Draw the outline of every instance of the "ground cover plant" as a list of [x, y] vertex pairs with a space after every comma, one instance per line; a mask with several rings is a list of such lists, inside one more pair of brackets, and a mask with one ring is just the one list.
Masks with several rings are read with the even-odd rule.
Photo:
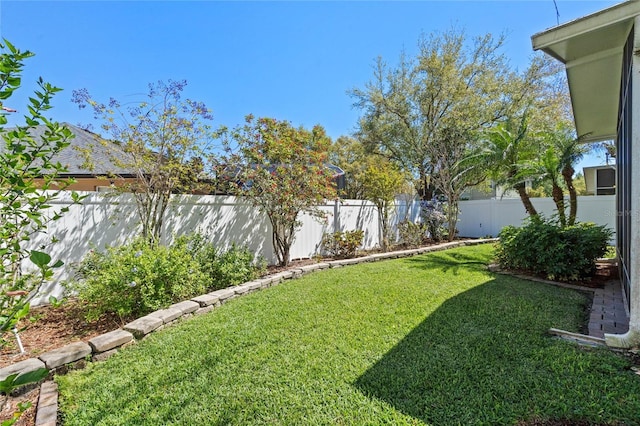
[[429, 424], [515, 424], [521, 421], [557, 420], [633, 424], [640, 409], [640, 382], [625, 359], [605, 349], [586, 349], [550, 336], [547, 332], [550, 326], [579, 332], [589, 300], [585, 293], [489, 273], [484, 266], [493, 258], [492, 246], [486, 245], [323, 271], [238, 299], [204, 315], [154, 334], [103, 363], [91, 364], [87, 369], [57, 378], [64, 425], [109, 424]]

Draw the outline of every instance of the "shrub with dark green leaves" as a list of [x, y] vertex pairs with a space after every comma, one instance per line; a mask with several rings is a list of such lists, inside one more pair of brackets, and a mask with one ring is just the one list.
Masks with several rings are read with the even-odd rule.
[[562, 228], [553, 221], [542, 218], [528, 220], [523, 227], [506, 226], [499, 234], [500, 240], [497, 244], [496, 255], [501, 266], [506, 269], [522, 270], [537, 274], [542, 274], [550, 279], [571, 280], [576, 280], [592, 276], [595, 271], [595, 261], [606, 253], [608, 241], [612, 238], [612, 231], [605, 227], [591, 223], [578, 223], [572, 226]]
[[77, 269], [76, 281], [70, 284], [70, 290], [75, 291], [84, 306], [87, 320], [94, 320], [106, 313], [115, 313], [121, 317], [140, 316], [208, 291], [227, 287], [249, 281], [261, 275], [265, 269], [264, 260], [255, 261], [255, 255], [245, 247], [232, 246], [228, 251], [220, 251], [203, 236], [197, 234], [177, 238], [171, 246], [152, 246], [143, 239], [139, 239], [128, 245], [108, 248], [104, 253], [92, 251], [84, 258]]
[[85, 308], [86, 320], [94, 320], [106, 313], [115, 313], [122, 319], [131, 316], [140, 316], [202, 293], [206, 290], [206, 276], [184, 241], [168, 247], [162, 246], [150, 246], [145, 240], [139, 239], [127, 245], [109, 248], [103, 253], [92, 251], [83, 259], [77, 271], [77, 279], [70, 288], [78, 293], [78, 297]]
[[266, 263], [262, 257], [256, 259], [256, 255], [246, 247], [233, 244], [228, 250], [224, 251], [219, 249], [209, 242], [207, 236], [198, 233], [178, 238], [176, 243], [186, 244], [195, 260], [196, 259], [207, 279], [206, 285], [208, 290], [216, 290], [250, 281], [257, 278], [266, 271]]
[[328, 252], [332, 256], [338, 258], [350, 258], [355, 256], [357, 248], [361, 246], [364, 236], [364, 231], [360, 230], [355, 230], [351, 231], [339, 232], [331, 233], [324, 233], [321, 243], [322, 248]]

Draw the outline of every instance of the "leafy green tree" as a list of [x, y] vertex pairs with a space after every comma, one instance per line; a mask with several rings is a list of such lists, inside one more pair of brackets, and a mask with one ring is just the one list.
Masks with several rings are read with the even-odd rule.
[[476, 142], [477, 135], [471, 132], [449, 128], [442, 132], [442, 137], [435, 138], [430, 145], [431, 159], [433, 166], [432, 182], [438, 192], [445, 196], [447, 201], [445, 210], [447, 219], [448, 241], [453, 241], [456, 234], [456, 226], [458, 219], [460, 197], [467, 187], [480, 184], [486, 177], [486, 167], [480, 147]]
[[444, 33], [420, 38], [419, 51], [415, 60], [401, 55], [398, 66], [390, 67], [379, 57], [376, 63], [373, 79], [364, 88], [350, 91], [356, 106], [364, 111], [359, 124], [359, 135], [370, 150], [380, 153], [395, 162], [415, 177], [418, 194], [424, 199], [430, 199], [432, 194], [431, 176], [434, 172], [433, 143], [447, 140], [449, 130], [454, 129], [462, 134], [472, 133], [491, 125], [507, 115], [519, 101], [516, 86], [519, 90], [524, 86], [514, 73], [510, 71], [505, 57], [499, 52], [504, 42], [504, 37], [495, 38], [489, 34], [469, 41], [464, 33], [452, 29]]
[[[5, 40], [0, 45], [0, 133], [2, 140], [0, 151], [0, 330], [2, 334], [14, 328], [20, 319], [28, 314], [30, 301], [37, 295], [43, 283], [52, 277], [54, 268], [62, 265], [61, 261], [53, 262], [49, 254], [42, 251], [28, 249], [29, 243], [35, 235], [45, 231], [49, 223], [58, 219], [67, 211], [68, 206], [56, 211], [52, 207], [52, 203], [74, 180], [61, 177], [68, 170], [54, 158], [68, 146], [72, 135], [70, 130], [43, 116], [51, 107], [51, 100], [60, 89], [39, 79], [38, 88], [30, 99], [24, 124], [10, 129], [4, 127], [7, 123], [7, 112], [16, 111], [5, 104], [21, 85], [21, 75], [25, 60], [34, 55], [28, 51], [21, 51]], [[35, 273], [22, 269], [28, 259], [35, 267]], [[36, 127], [44, 125], [46, 129], [41, 133], [36, 132]], [[73, 202], [80, 202], [78, 195], [72, 192]]]
[[[173, 194], [192, 191], [198, 188], [205, 167], [202, 158], [206, 157], [210, 145], [216, 134], [209, 123], [213, 118], [206, 106], [199, 102], [180, 99], [187, 82], [183, 80], [164, 83], [150, 84], [147, 99], [132, 107], [125, 107], [115, 99], [111, 99], [108, 104], [99, 103], [91, 97], [86, 89], [74, 91], [74, 100], [80, 108], [91, 107], [95, 118], [103, 121], [101, 128], [111, 136], [112, 141], [102, 140], [103, 145], [109, 148], [111, 153], [109, 160], [119, 168], [135, 175], [135, 181], [124, 181], [118, 190], [132, 193], [136, 203], [136, 209], [141, 225], [143, 238], [153, 245], [160, 243], [165, 216]], [[85, 153], [88, 169], [92, 168], [91, 151]]]
[[341, 136], [332, 144], [329, 150], [329, 161], [333, 164], [341, 168], [345, 173], [345, 186], [340, 192], [340, 197], [348, 199], [364, 199], [364, 190], [362, 178], [362, 174], [367, 167], [373, 154], [366, 152], [364, 145], [358, 140], [354, 138], [346, 136]]
[[365, 170], [362, 177], [364, 194], [365, 198], [371, 201], [376, 205], [380, 227], [380, 240], [381, 248], [386, 251], [389, 247], [391, 234], [390, 215], [394, 206], [395, 198], [398, 193], [402, 191], [405, 180], [404, 174], [396, 167], [388, 162], [380, 158], [377, 162], [370, 164]]
[[[279, 265], [286, 266], [290, 261], [290, 248], [294, 241], [295, 234], [301, 225], [300, 214], [306, 212], [317, 217], [323, 217], [318, 207], [327, 199], [336, 198], [336, 189], [332, 179], [332, 172], [327, 166], [328, 150], [332, 142], [321, 126], [317, 125], [311, 130], [293, 127], [289, 122], [268, 118], [255, 118], [250, 114], [246, 119], [245, 124], [234, 129], [225, 142], [229, 153], [224, 162], [224, 170], [220, 173], [233, 181], [236, 193], [247, 197], [251, 203], [267, 215], [272, 226], [272, 242]], [[237, 145], [237, 152], [233, 153], [232, 142]]]
[[575, 176], [572, 183], [575, 190], [578, 196], [583, 195], [587, 195], [586, 186], [586, 184], [584, 176], [581, 172], [578, 172]]

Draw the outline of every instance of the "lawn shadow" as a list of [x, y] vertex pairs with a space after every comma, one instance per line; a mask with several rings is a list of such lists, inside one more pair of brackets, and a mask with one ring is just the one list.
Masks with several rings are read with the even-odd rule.
[[487, 262], [487, 258], [472, 252], [463, 252], [452, 250], [447, 250], [443, 251], [435, 252], [419, 256], [411, 257], [405, 260], [413, 267], [431, 271], [438, 269], [445, 273], [450, 272], [458, 276], [461, 266], [464, 271], [473, 270], [486, 270]]
[[[530, 292], [523, 287], [531, 284], [497, 276], [489, 281], [447, 300], [355, 381], [354, 385], [367, 396], [383, 401], [403, 413], [428, 424], [513, 424], [536, 415], [548, 415], [552, 418], [573, 418], [572, 413], [590, 413], [603, 402], [602, 393], [596, 392], [599, 375], [575, 374], [577, 362], [582, 368], [598, 370], [598, 362], [593, 353], [576, 348], [575, 357], [565, 356], [560, 345], [568, 345], [549, 336], [546, 331], [573, 309], [579, 310], [582, 302], [555, 290]], [[461, 264], [442, 258], [429, 261], [455, 269]], [[622, 391], [610, 397], [625, 399]], [[611, 380], [603, 373], [601, 381]]]

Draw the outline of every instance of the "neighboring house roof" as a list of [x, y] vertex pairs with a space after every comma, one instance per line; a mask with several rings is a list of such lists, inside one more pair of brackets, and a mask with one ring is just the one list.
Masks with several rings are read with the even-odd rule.
[[585, 141], [598, 141], [615, 139], [617, 131], [623, 48], [634, 23], [634, 18], [640, 14], [640, 1], [634, 0], [616, 5], [593, 14], [531, 36], [534, 50], [542, 50], [565, 64], [577, 131], [579, 135], [585, 135]]
[[[126, 155], [117, 144], [111, 141], [103, 139], [101, 136], [77, 126], [66, 123], [61, 123], [66, 127], [76, 136], [70, 140], [70, 145], [54, 157], [52, 161], [57, 161], [66, 166], [68, 171], [62, 175], [78, 177], [87, 176], [103, 176], [108, 175], [127, 176], [131, 176], [135, 175], [135, 171], [124, 168], [114, 163], [113, 159], [119, 157], [124, 159]], [[41, 125], [35, 127], [31, 133], [33, 137], [37, 138], [44, 135], [47, 126]], [[0, 151], [4, 150], [4, 144], [0, 143]], [[88, 162], [92, 164], [88, 169]]]

